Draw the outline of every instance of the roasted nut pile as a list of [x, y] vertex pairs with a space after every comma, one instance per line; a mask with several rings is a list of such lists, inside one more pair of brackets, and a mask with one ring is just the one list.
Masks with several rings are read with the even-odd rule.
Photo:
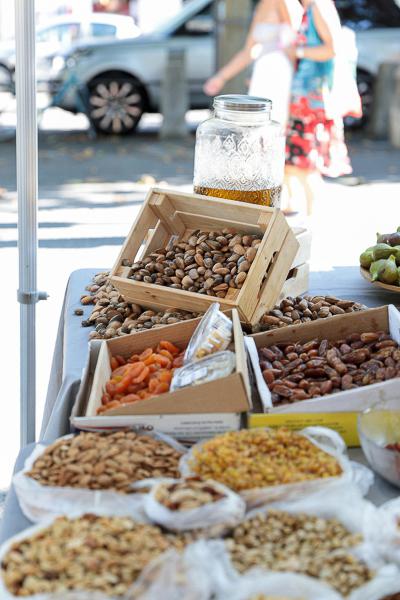
[[169, 509], [175, 511], [181, 511], [195, 509], [222, 499], [224, 495], [212, 481], [205, 481], [198, 478], [188, 478], [188, 479], [172, 483], [165, 483], [158, 485], [155, 497], [157, 501]]
[[181, 454], [176, 450], [165, 443], [148, 436], [139, 435], [133, 432], [120, 432], [113, 433], [100, 433], [84, 432], [68, 439], [61, 439], [50, 445], [36, 461], [27, 475], [45, 486], [64, 486], [97, 490], [110, 489], [125, 493], [131, 492], [130, 485], [134, 482], [153, 477], [179, 477], [178, 465]]
[[156, 348], [147, 348], [139, 354], [134, 354], [127, 361], [121, 356], [112, 356], [111, 361], [112, 374], [110, 379], [106, 382], [104, 392], [101, 400], [102, 404], [97, 410], [97, 414], [102, 414], [112, 409], [128, 404], [134, 403], [168, 392], [171, 384], [174, 369], [182, 367], [184, 353], [172, 343], [166, 340], [161, 340]]
[[2, 560], [2, 573], [4, 582], [9, 591], [16, 596], [24, 596], [43, 593], [54, 593], [71, 589], [101, 591], [115, 595], [122, 595], [136, 579], [144, 567], [153, 559], [169, 548], [174, 547], [180, 548], [183, 544], [179, 537], [164, 535], [158, 527], [136, 523], [131, 518], [113, 517], [102, 517], [89, 514], [76, 519], [60, 517], [49, 527], [27, 539], [13, 544]]
[[[244, 283], [261, 241], [260, 236], [241, 234], [229, 229], [225, 229], [221, 231], [205, 232], [198, 230], [194, 231], [187, 241], [180, 239], [174, 241], [165, 248], [160, 248], [139, 262], [132, 264], [132, 273], [129, 278], [147, 283], [160, 285], [218, 297], [225, 298], [229, 288], [240, 289]], [[124, 259], [123, 266], [130, 266], [130, 261]]]
[[288, 571], [306, 574], [312, 577], [323, 579], [345, 596], [371, 579], [373, 575], [365, 564], [347, 553], [347, 549], [353, 548], [362, 541], [362, 537], [351, 533], [335, 519], [325, 519], [303, 514], [294, 515], [272, 509], [267, 513], [259, 514], [235, 527], [226, 543], [234, 565], [241, 573], [255, 566], [276, 571]]
[[[81, 297], [81, 304], [86, 305], [94, 305], [93, 311], [87, 320], [82, 321], [82, 326], [88, 327], [92, 326], [96, 329], [89, 334], [89, 339], [107, 339], [175, 323], [181, 321], [197, 318], [201, 314], [188, 312], [176, 309], [168, 309], [164, 311], [156, 312], [126, 301], [108, 280], [109, 272], [104, 272], [94, 276], [93, 283], [88, 285], [86, 289], [89, 293]], [[75, 312], [78, 316], [82, 315], [82, 310], [78, 308]]]
[[366, 309], [366, 306], [350, 300], [342, 300], [332, 296], [297, 296], [284, 298], [274, 309], [264, 315], [260, 321], [253, 329], [254, 332], [265, 331], [281, 328], [287, 326], [311, 321]]
[[367, 332], [352, 334], [335, 342], [330, 342], [325, 339], [314, 339], [306, 343], [284, 343], [259, 349], [260, 365], [264, 379], [272, 393], [273, 404], [282, 404], [300, 401], [400, 377], [400, 348], [390, 335], [383, 332]]
[[342, 470], [336, 459], [320, 449], [303, 436], [285, 429], [269, 430], [256, 429], [252, 430], [243, 430], [225, 433], [203, 443], [201, 447], [194, 450], [190, 465], [193, 472], [204, 479], [212, 479], [220, 482], [237, 491], [336, 476], [340, 475]]

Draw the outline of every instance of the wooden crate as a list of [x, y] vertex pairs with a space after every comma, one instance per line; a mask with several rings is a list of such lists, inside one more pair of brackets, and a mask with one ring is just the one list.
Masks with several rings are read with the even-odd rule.
[[229, 376], [205, 383], [152, 397], [142, 401], [118, 407], [101, 415], [97, 415], [105, 385], [111, 374], [110, 357], [117, 354], [127, 358], [134, 353], [139, 353], [147, 347], [154, 347], [162, 340], [167, 340], [182, 348], [186, 347], [201, 319], [186, 321], [101, 342], [96, 341], [91, 344], [88, 362], [84, 371], [79, 391], [71, 414], [71, 424], [78, 429], [104, 429], [124, 427], [143, 427], [149, 430], [155, 427], [164, 432], [182, 439], [198, 439], [240, 427], [241, 421], [240, 414], [251, 410], [251, 392], [243, 333], [237, 311], [233, 309], [229, 314], [233, 324], [233, 340], [229, 349], [235, 352], [236, 360], [235, 369]]
[[[400, 380], [397, 378], [290, 404], [274, 406], [263, 413], [250, 413], [248, 421], [249, 427], [287, 427], [293, 429], [300, 429], [307, 426], [325, 426], [336, 430], [342, 435], [349, 446], [358, 446], [357, 418], [359, 413], [380, 400], [390, 400], [399, 397]], [[384, 331], [391, 334], [393, 339], [400, 342], [400, 315], [393, 305], [345, 314], [259, 333], [248, 337], [251, 346], [253, 341], [257, 349], [283, 343], [304, 343], [313, 339], [326, 339], [333, 341], [343, 338], [352, 333], [362, 333], [370, 331]], [[265, 385], [259, 365], [258, 356], [248, 347], [252, 369], [255, 376], [257, 390], [261, 399], [265, 393]]]
[[[127, 300], [155, 309], [176, 308], [196, 312], [205, 312], [212, 303], [218, 301], [224, 311], [236, 308], [242, 321], [255, 324], [265, 312], [273, 308], [293, 263], [299, 248], [299, 244], [282, 213], [277, 209], [192, 194], [180, 193], [169, 190], [153, 189], [149, 193], [141, 210], [124, 244], [111, 273], [111, 282]], [[167, 245], [172, 236], [187, 237], [196, 229], [208, 231], [222, 229], [227, 227], [234, 228], [239, 232], [263, 235], [262, 240], [245, 282], [241, 289], [229, 289], [226, 297], [222, 299], [187, 291], [127, 279], [131, 273], [131, 268], [123, 266], [123, 260], [137, 261], [159, 248]]]

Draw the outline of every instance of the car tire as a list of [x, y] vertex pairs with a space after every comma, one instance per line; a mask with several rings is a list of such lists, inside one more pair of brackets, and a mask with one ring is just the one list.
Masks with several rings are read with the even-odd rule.
[[357, 83], [358, 89], [361, 99], [363, 115], [361, 118], [345, 117], [344, 122], [346, 127], [355, 129], [364, 127], [368, 122], [371, 115], [373, 96], [374, 76], [366, 71], [362, 70], [357, 70]]
[[89, 84], [88, 111], [88, 116], [94, 128], [100, 133], [110, 135], [124, 135], [132, 133], [136, 128], [143, 114], [146, 104], [146, 95], [143, 87], [134, 77], [116, 72], [118, 73], [108, 73], [98, 77]]

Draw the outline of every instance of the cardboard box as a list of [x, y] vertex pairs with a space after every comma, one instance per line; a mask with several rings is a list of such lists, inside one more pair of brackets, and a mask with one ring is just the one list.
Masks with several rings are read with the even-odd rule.
[[[301, 261], [308, 251], [298, 254], [300, 245], [294, 233], [279, 209], [186, 193], [176, 192], [172, 190], [152, 189], [128, 235], [111, 272], [111, 282], [127, 300], [156, 309], [174, 307], [198, 313], [205, 312], [216, 299], [214, 296], [137, 281], [129, 278], [132, 273], [131, 267], [125, 265], [125, 261], [137, 261], [169, 243], [172, 238], [188, 239], [194, 230], [213, 231], [231, 227], [239, 232], [258, 235], [262, 238], [255, 258], [241, 289], [229, 288], [225, 298], [218, 299], [224, 312], [236, 307], [243, 322], [254, 324], [258, 322], [263, 314], [274, 307], [290, 271], [297, 275], [293, 268], [301, 264], [292, 265], [297, 255]], [[301, 272], [301, 287], [304, 287], [304, 272]], [[307, 236], [303, 236], [304, 230], [300, 230], [307, 248]], [[297, 280], [296, 289], [300, 288]]]
[[360, 446], [357, 430], [357, 417], [359, 413], [380, 400], [396, 398], [400, 398], [400, 379], [398, 378], [321, 397], [276, 407], [272, 407], [270, 392], [264, 381], [259, 364], [257, 349], [278, 343], [305, 342], [316, 338], [334, 341], [353, 333], [376, 331], [389, 332], [394, 340], [400, 344], [400, 314], [393, 305], [322, 319], [307, 323], [261, 333], [246, 338], [246, 343], [255, 377], [257, 390], [265, 413], [249, 414], [249, 427], [269, 426], [273, 427], [286, 426], [292, 429], [299, 429], [312, 425], [321, 425], [335, 429], [342, 435], [349, 446]]
[[110, 361], [111, 355], [119, 354], [127, 358], [134, 353], [141, 352], [147, 347], [155, 347], [160, 340], [168, 340], [182, 348], [186, 347], [200, 320], [196, 319], [100, 342], [92, 342], [88, 362], [85, 368], [79, 392], [71, 415], [71, 424], [78, 429], [104, 429], [116, 427], [144, 427], [148, 429], [157, 429], [186, 441], [193, 441], [214, 435], [221, 432], [241, 428], [241, 414], [251, 409], [251, 395], [243, 336], [237, 311], [233, 309], [230, 315], [233, 322], [233, 349], [236, 355], [236, 367], [232, 374], [227, 377], [210, 382], [153, 397], [146, 400], [116, 408], [99, 417], [95, 411], [100, 404], [104, 386], [111, 374]]

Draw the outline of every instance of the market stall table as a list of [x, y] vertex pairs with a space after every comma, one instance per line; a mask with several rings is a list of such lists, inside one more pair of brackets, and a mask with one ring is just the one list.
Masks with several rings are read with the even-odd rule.
[[[69, 280], [61, 313], [41, 431], [40, 440], [48, 443], [61, 436], [69, 433], [69, 418], [87, 356], [89, 328], [81, 328], [81, 321], [89, 316], [92, 310], [91, 306], [81, 307], [80, 298], [95, 273], [107, 269], [82, 269], [72, 273]], [[332, 295], [344, 299], [352, 299], [371, 307], [379, 306], [391, 303], [400, 306], [400, 295], [375, 288], [360, 277], [358, 267], [337, 267], [328, 271], [310, 272], [310, 295]], [[14, 491], [11, 486], [6, 502], [0, 538], [0, 543], [31, 525], [29, 521], [22, 514]], [[398, 490], [377, 476], [368, 498], [376, 504], [380, 504], [400, 494]], [[15, 472], [21, 470], [26, 459], [32, 451], [35, 445], [29, 445], [21, 450], [15, 465]], [[350, 449], [349, 454], [352, 459], [365, 464], [365, 460], [361, 449]], [[85, 316], [79, 317], [74, 314], [75, 308], [83, 308]]]

